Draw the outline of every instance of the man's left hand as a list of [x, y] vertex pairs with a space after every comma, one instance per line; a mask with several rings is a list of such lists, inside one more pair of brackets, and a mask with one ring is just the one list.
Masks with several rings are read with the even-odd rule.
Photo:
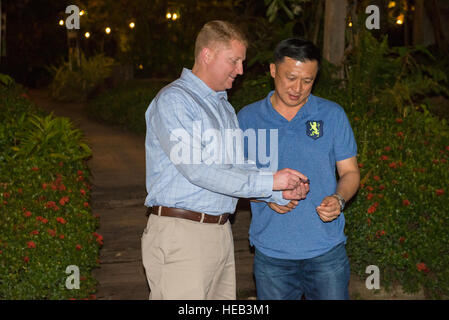
[[332, 221], [337, 218], [340, 214], [340, 206], [339, 202], [335, 197], [331, 196], [326, 196], [323, 200], [320, 205], [316, 208], [316, 210], [320, 218], [323, 222], [328, 222]]

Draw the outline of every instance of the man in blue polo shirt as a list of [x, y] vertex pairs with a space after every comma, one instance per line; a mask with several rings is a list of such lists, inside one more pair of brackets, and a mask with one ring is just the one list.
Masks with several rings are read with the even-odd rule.
[[[350, 274], [349, 263], [345, 249], [346, 238], [344, 234], [345, 219], [342, 211], [346, 201], [353, 197], [359, 187], [360, 177], [356, 158], [357, 148], [352, 129], [343, 108], [335, 103], [311, 94], [313, 84], [318, 72], [321, 59], [319, 50], [312, 42], [291, 38], [280, 42], [275, 50], [274, 63], [270, 64], [271, 75], [274, 79], [275, 91], [269, 93], [266, 98], [245, 107], [237, 114], [241, 129], [261, 133], [277, 131], [278, 166], [295, 169], [306, 175], [310, 181], [310, 190], [305, 199], [298, 201], [291, 201], [285, 205], [262, 202], [251, 202], [252, 218], [249, 232], [251, 245], [255, 246], [254, 270], [258, 299], [301, 299], [303, 295], [308, 299], [349, 299], [348, 286]], [[258, 157], [259, 152], [248, 152], [248, 145], [244, 144], [246, 155], [260, 167], [264, 166]], [[268, 143], [266, 154], [270, 153], [270, 147]], [[255, 149], [259, 147], [258, 135]], [[337, 182], [336, 171], [339, 177]]]

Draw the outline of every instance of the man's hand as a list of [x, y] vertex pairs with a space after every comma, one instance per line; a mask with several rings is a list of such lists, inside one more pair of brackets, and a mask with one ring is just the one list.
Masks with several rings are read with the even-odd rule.
[[332, 221], [337, 218], [340, 214], [340, 206], [339, 202], [336, 197], [330, 196], [326, 196], [323, 200], [320, 205], [316, 208], [316, 210], [320, 218], [323, 222], [328, 222]]
[[296, 188], [302, 179], [303, 181], [307, 181], [308, 179], [306, 176], [299, 172], [299, 171], [287, 168], [277, 171], [273, 176], [273, 191], [284, 190], [291, 190]]
[[306, 198], [306, 196], [310, 189], [309, 187], [309, 183], [305, 183], [301, 181], [300, 181], [295, 189], [291, 190], [284, 190], [282, 193], [283, 198], [287, 200], [302, 200]]
[[293, 200], [286, 205], [285, 206], [279, 205], [273, 202], [268, 202], [268, 206], [273, 210], [277, 212], [277, 213], [284, 214], [291, 211], [292, 210], [297, 206], [298, 202], [299, 201]]

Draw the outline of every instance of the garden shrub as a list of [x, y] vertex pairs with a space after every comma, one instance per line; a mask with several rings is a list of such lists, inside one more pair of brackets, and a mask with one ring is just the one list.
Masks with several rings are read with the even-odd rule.
[[131, 82], [109, 91], [104, 92], [89, 102], [88, 111], [95, 119], [118, 125], [137, 133], [144, 133], [146, 129], [145, 118], [145, 112], [151, 101], [162, 87], [167, 83], [163, 82], [149, 82], [131, 81]]
[[84, 54], [80, 52], [80, 65], [78, 65], [74, 57], [71, 59], [72, 63], [65, 61], [59, 66], [53, 66], [49, 69], [54, 73], [54, 79], [50, 86], [52, 98], [62, 101], [84, 101], [111, 75], [113, 69], [114, 63], [113, 59], [102, 54], [98, 54], [87, 59]]
[[[92, 215], [89, 202], [91, 193], [90, 174], [85, 161], [92, 153], [83, 140], [82, 134], [66, 119], [46, 115], [31, 104], [24, 93], [18, 87], [8, 88], [0, 87], [0, 181], [0, 299], [52, 299], [89, 298], [95, 291], [96, 282], [90, 273], [98, 264], [99, 249], [102, 244], [102, 237], [95, 232], [98, 226], [98, 219]], [[66, 289], [66, 281], [73, 271], [66, 272], [66, 268], [72, 265], [78, 266], [80, 273], [80, 289]]]

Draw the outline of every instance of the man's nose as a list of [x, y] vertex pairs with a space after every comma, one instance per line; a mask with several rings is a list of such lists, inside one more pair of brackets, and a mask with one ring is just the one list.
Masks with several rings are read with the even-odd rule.
[[236, 73], [240, 75], [244, 74], [243, 73], [243, 62], [240, 61], [237, 66], [236, 69]]
[[294, 83], [293, 87], [293, 91], [294, 89], [295, 93], [299, 93], [301, 90], [301, 82], [302, 81], [298, 80]]

